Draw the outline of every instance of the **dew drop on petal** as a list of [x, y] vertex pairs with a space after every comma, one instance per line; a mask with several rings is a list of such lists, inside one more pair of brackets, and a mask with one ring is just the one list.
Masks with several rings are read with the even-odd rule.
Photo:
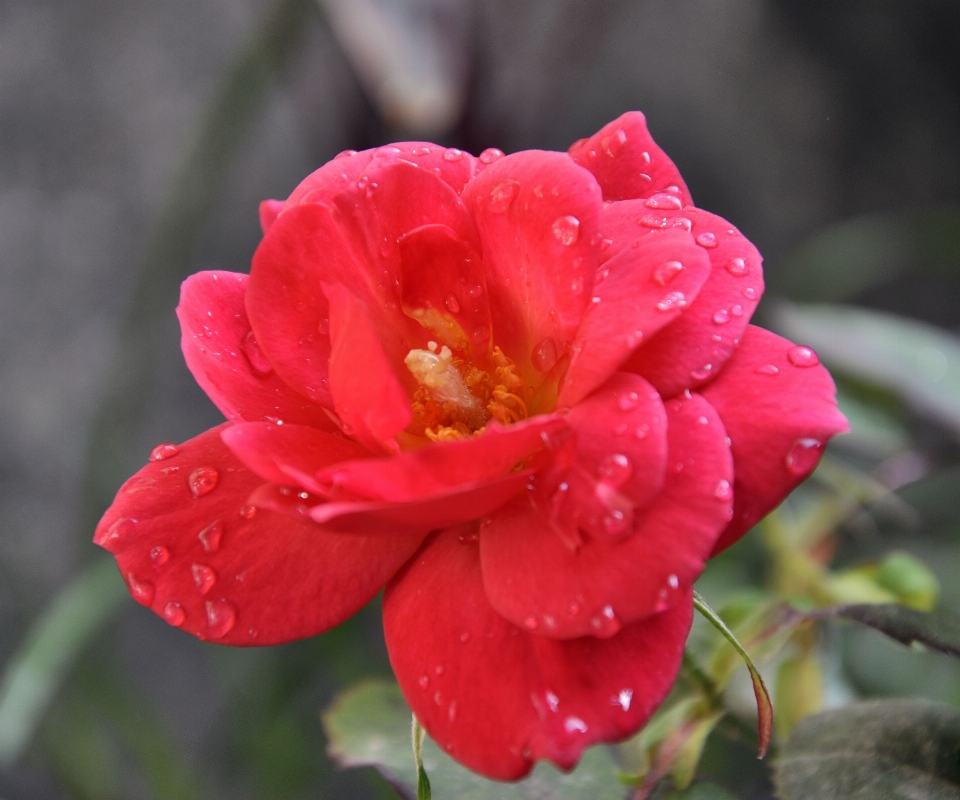
[[564, 246], [570, 246], [576, 243], [579, 237], [580, 221], [575, 217], [571, 215], [568, 215], [557, 218], [552, 224], [552, 231], [554, 236], [559, 243]]
[[538, 627], [538, 623], [535, 617], [531, 615], [525, 618], [524, 623], [524, 627], [530, 630], [534, 630]]
[[634, 349], [643, 341], [643, 331], [637, 330], [627, 334], [625, 340], [628, 348]]
[[520, 188], [520, 183], [515, 180], [508, 180], [499, 184], [491, 190], [490, 197], [490, 208], [495, 213], [505, 213], [512, 204]]
[[215, 489], [219, 481], [219, 474], [215, 468], [211, 467], [198, 467], [191, 472], [188, 478], [188, 486], [194, 498], [198, 498], [207, 494]]
[[424, 690], [428, 689], [429, 683], [429, 679], [428, 675], [424, 674], [418, 679], [419, 686]]
[[756, 373], [760, 374], [773, 376], [779, 374], [779, 368], [771, 364], [764, 365], [758, 366], [755, 370]]
[[680, 210], [682, 207], [682, 201], [677, 197], [671, 194], [665, 193], [656, 193], [646, 200], [644, 204], [646, 207], [659, 210]]
[[789, 349], [787, 355], [789, 361], [795, 366], [803, 368], [817, 366], [820, 360], [815, 352], [809, 347], [797, 345]]
[[705, 248], [713, 248], [717, 246], [716, 236], [711, 232], [704, 232], [696, 236], [695, 240], [697, 244]]
[[151, 452], [149, 458], [150, 461], [158, 461], [167, 459], [179, 453], [179, 448], [177, 445], [170, 443], [164, 443], [156, 446]]
[[251, 505], [244, 505], [239, 511], [239, 517], [246, 519], [251, 519], [257, 515], [258, 511], [257, 506]]
[[696, 381], [706, 380], [712, 374], [713, 364], [706, 364], [700, 368], [692, 371], [691, 374], [691, 378]]
[[253, 331], [251, 329], [241, 341], [240, 348], [255, 374], [265, 375], [271, 373], [273, 369], [272, 365], [261, 349], [256, 339]]
[[653, 274], [653, 279], [659, 286], [664, 286], [673, 281], [683, 270], [683, 265], [681, 261], [672, 260], [664, 262], [657, 267]]
[[691, 231], [693, 225], [692, 221], [688, 218], [684, 217], [676, 217], [673, 222], [672, 227], [678, 227], [683, 229], [687, 231]]
[[730, 319], [730, 314], [728, 310], [725, 309], [721, 309], [714, 313], [712, 318], [714, 323], [718, 325], [722, 325], [728, 323]]
[[479, 159], [482, 163], [488, 165], [504, 156], [504, 152], [496, 148], [487, 148], [480, 154]]
[[735, 303], [730, 310], [731, 315], [735, 317], [740, 317], [743, 315], [744, 311], [741, 305]]
[[718, 500], [727, 501], [733, 497], [733, 490], [729, 481], [721, 479], [715, 488], [714, 495]]
[[456, 699], [450, 702], [448, 709], [448, 719], [451, 723], [455, 721], [457, 713], [457, 704]]
[[622, 689], [614, 700], [615, 704], [619, 705], [624, 711], [628, 711], [631, 705], [633, 693], [632, 689]]
[[201, 594], [207, 594], [212, 588], [216, 582], [217, 576], [214, 570], [208, 566], [200, 564], [193, 564], [191, 568], [192, 577], [195, 585]]
[[618, 488], [627, 483], [633, 473], [633, 468], [627, 456], [623, 454], [618, 453], [609, 455], [603, 459], [598, 468], [598, 475], [601, 480], [614, 488]]
[[467, 630], [460, 633], [459, 639], [461, 643], [466, 643], [470, 638], [470, 634]]
[[538, 344], [534, 349], [532, 353], [532, 363], [537, 370], [542, 373], [547, 373], [554, 367], [558, 359], [558, 351], [555, 340], [551, 337], [547, 337]]
[[604, 137], [601, 141], [601, 146], [604, 152], [611, 158], [618, 156], [627, 140], [626, 132], [622, 129], [618, 129], [615, 133]]
[[736, 277], [746, 277], [749, 273], [749, 266], [743, 258], [739, 257], [734, 257], [729, 260], [726, 266], [727, 271], [732, 275]]
[[216, 552], [220, 546], [224, 530], [223, 524], [221, 520], [217, 519], [205, 527], [198, 533], [198, 537], [205, 552], [210, 553]]
[[454, 294], [449, 294], [445, 300], [444, 304], [447, 309], [450, 313], [455, 314], [460, 311], [460, 305], [457, 299]]
[[419, 156], [428, 155], [431, 151], [428, 146], [421, 146], [415, 148], [411, 150], [411, 154], [415, 156]]
[[623, 511], [616, 509], [603, 516], [602, 523], [604, 529], [608, 534], [615, 535], [624, 533], [628, 528], [630, 523]]
[[747, 287], [742, 292], [743, 296], [751, 300], [756, 299], [757, 295], [756, 289], [752, 287]]
[[151, 582], [137, 578], [131, 573], [127, 573], [127, 582], [131, 593], [135, 600], [143, 605], [148, 606], [152, 604], [155, 593], [155, 587]]
[[668, 222], [667, 218], [660, 216], [649, 214], [642, 217], [638, 220], [638, 224], [644, 227], [655, 229], [662, 229], [667, 227]]
[[793, 445], [785, 459], [785, 463], [788, 470], [795, 475], [805, 475], [811, 471], [818, 462], [822, 448], [822, 443], [814, 438], [799, 438]]
[[357, 150], [344, 150], [337, 154], [334, 158], [334, 160], [352, 156], [357, 154]]
[[629, 392], [622, 395], [618, 398], [618, 408], [622, 411], [630, 411], [637, 407], [639, 400], [639, 395], [635, 392]]
[[181, 626], [185, 622], [186, 614], [180, 603], [174, 602], [168, 602], [163, 610], [163, 618], [170, 624], [177, 627]]
[[687, 304], [685, 296], [682, 292], [675, 291], [667, 294], [656, 304], [657, 309], [664, 312], [684, 308]]
[[568, 734], [579, 733], [585, 733], [588, 729], [587, 724], [581, 719], [574, 716], [570, 716], [565, 719], [564, 724], [564, 728]]
[[235, 607], [225, 599], [213, 601], [207, 601], [205, 605], [208, 629], [214, 638], [221, 638], [227, 635], [235, 626], [237, 615]]
[[454, 148], [448, 148], [443, 155], [443, 160], [450, 162], [456, 162], [462, 160], [465, 155], [464, 151]]
[[163, 566], [169, 560], [170, 556], [169, 550], [165, 547], [161, 545], [157, 545], [149, 550], [149, 556], [152, 563], [157, 567]]

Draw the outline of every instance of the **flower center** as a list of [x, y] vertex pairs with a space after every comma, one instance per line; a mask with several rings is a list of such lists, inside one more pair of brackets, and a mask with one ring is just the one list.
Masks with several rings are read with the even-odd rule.
[[419, 384], [412, 403], [414, 415], [427, 437], [434, 441], [447, 441], [466, 438], [482, 431], [491, 419], [503, 425], [508, 425], [527, 418], [531, 393], [512, 360], [496, 346], [490, 356], [491, 368], [488, 372], [454, 356], [449, 347], [439, 348], [436, 342], [430, 341], [427, 350], [413, 348], [405, 358], [405, 364]]

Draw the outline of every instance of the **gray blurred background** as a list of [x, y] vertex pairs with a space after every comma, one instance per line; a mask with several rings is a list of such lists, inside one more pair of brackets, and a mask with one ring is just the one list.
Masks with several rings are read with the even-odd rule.
[[[220, 420], [181, 362], [174, 310], [180, 279], [201, 268], [246, 271], [259, 237], [257, 202], [286, 196], [301, 178], [345, 148], [361, 149], [397, 139], [422, 138], [470, 150], [566, 147], [630, 108], [643, 110], [658, 144], [676, 161], [698, 205], [727, 217], [760, 247], [773, 291], [798, 285], [785, 266], [800, 243], [831, 224], [869, 214], [918, 214], [960, 202], [960, 7], [957, 0], [403, 0], [84, 0], [1, 0], [0, 13], [0, 665], [8, 659], [51, 597], [98, 554], [90, 539], [97, 518], [123, 479], [139, 467], [156, 442], [185, 440]], [[376, 797], [386, 790], [367, 774], [338, 774], [325, 759], [317, 713], [349, 670], [323, 643], [270, 651], [228, 652], [183, 636], [130, 601], [99, 638], [24, 757], [0, 772], [0, 799], [193, 796], [157, 788], [132, 730], [158, 727], [166, 733], [200, 797]], [[960, 283], [954, 275], [891, 280], [862, 294], [860, 302], [960, 327]], [[387, 673], [374, 608], [346, 633], [368, 673]], [[258, 750], [268, 724], [277, 726], [276, 753]], [[97, 741], [76, 752], [78, 731]], [[120, 700], [100, 683], [121, 683]]]

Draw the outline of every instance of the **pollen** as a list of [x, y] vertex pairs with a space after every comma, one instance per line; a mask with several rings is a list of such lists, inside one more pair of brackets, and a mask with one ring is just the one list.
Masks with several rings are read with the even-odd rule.
[[485, 370], [456, 357], [446, 345], [439, 349], [437, 343], [430, 341], [427, 349], [412, 349], [405, 358], [405, 364], [420, 385], [413, 397], [412, 409], [427, 438], [434, 441], [448, 441], [466, 438], [482, 431], [491, 419], [503, 425], [508, 425], [527, 418], [530, 390], [511, 359], [496, 346], [490, 356], [489, 370]]

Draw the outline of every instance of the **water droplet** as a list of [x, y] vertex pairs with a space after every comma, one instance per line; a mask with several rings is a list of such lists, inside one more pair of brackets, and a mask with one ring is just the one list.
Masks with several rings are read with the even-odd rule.
[[615, 488], [622, 487], [629, 480], [633, 473], [633, 468], [627, 456], [623, 454], [617, 453], [606, 456], [598, 467], [598, 475], [602, 481]]
[[213, 601], [207, 601], [205, 605], [207, 620], [207, 625], [211, 635], [215, 638], [221, 638], [227, 635], [233, 628], [236, 622], [237, 613], [235, 607], [224, 599]]
[[465, 155], [464, 151], [454, 148], [448, 148], [443, 155], [443, 160], [450, 162], [456, 162], [462, 160]]
[[151, 452], [149, 458], [150, 461], [158, 461], [167, 459], [179, 453], [179, 448], [177, 445], [170, 443], [164, 443], [156, 446]]
[[127, 534], [132, 532], [138, 521], [127, 518], [119, 518], [110, 525], [104, 538], [104, 544], [112, 543], [116, 541]]
[[223, 522], [218, 519], [208, 525], [198, 533], [198, 537], [205, 552], [210, 553], [216, 552], [220, 546], [224, 530]]
[[552, 224], [552, 232], [557, 241], [564, 246], [570, 246], [576, 243], [579, 237], [579, 233], [580, 221], [574, 216], [568, 215], [557, 218]]
[[636, 439], [640, 440], [644, 439], [648, 436], [649, 432], [649, 426], [646, 424], [642, 424], [635, 430], [634, 435]]
[[194, 498], [198, 498], [207, 494], [215, 489], [219, 481], [219, 474], [215, 468], [211, 467], [198, 467], [191, 472], [188, 478], [188, 486]]
[[487, 148], [480, 154], [479, 159], [482, 163], [488, 165], [504, 156], [504, 152], [496, 148]]
[[704, 232], [696, 236], [696, 243], [705, 248], [713, 248], [717, 246], [716, 236], [711, 232]]
[[470, 638], [470, 634], [467, 630], [460, 633], [459, 639], [461, 643], [466, 643]]
[[639, 402], [639, 395], [635, 392], [630, 392], [620, 396], [617, 401], [619, 410], [627, 412], [636, 408]]
[[644, 227], [655, 229], [662, 229], [667, 227], [668, 221], [665, 217], [654, 215], [645, 215], [638, 220], [638, 224]]
[[752, 287], [747, 287], [742, 292], [743, 296], [751, 300], [756, 299], [757, 295], [756, 289]]
[[421, 156], [429, 154], [431, 151], [428, 146], [422, 146], [414, 148], [410, 153], [415, 156]]
[[168, 562], [170, 555], [169, 550], [165, 547], [161, 545], [157, 545], [149, 550], [149, 558], [156, 567], [161, 567]]
[[554, 367], [558, 359], [558, 350], [555, 341], [552, 337], [548, 337], [540, 342], [534, 349], [532, 353], [532, 361], [535, 368], [542, 373], [547, 373]]
[[728, 310], [724, 309], [719, 309], [713, 316], [713, 322], [718, 325], [722, 325], [728, 323], [730, 319], [730, 314]]
[[707, 364], [702, 367], [691, 372], [691, 378], [696, 381], [706, 380], [710, 375], [713, 368], [713, 364]]
[[571, 601], [568, 606], [568, 610], [571, 615], [574, 616], [578, 615], [581, 611], [581, 607], [579, 603], [575, 601]]
[[457, 704], [456, 700], [452, 700], [448, 708], [448, 719], [451, 723], [455, 721], [457, 713]]
[[151, 582], [137, 578], [131, 573], [127, 573], [127, 581], [131, 594], [135, 600], [143, 605], [148, 606], [152, 604], [155, 594], [155, 587]]
[[647, 151], [643, 151], [640, 155], [641, 159], [645, 165], [649, 165], [651, 163], [651, 159], [650, 155]]
[[750, 271], [749, 266], [743, 258], [735, 257], [729, 260], [726, 266], [727, 271], [732, 275], [736, 277], [743, 277], [748, 275]]
[[490, 193], [490, 206], [492, 211], [496, 213], [503, 213], [507, 211], [513, 202], [520, 188], [520, 183], [515, 180], [507, 180], [497, 185]]
[[785, 462], [787, 469], [795, 475], [806, 475], [815, 467], [819, 459], [823, 444], [815, 438], [799, 438], [793, 445], [786, 457]]
[[624, 512], [618, 509], [615, 509], [603, 516], [602, 523], [604, 529], [608, 534], [617, 535], [624, 533], [629, 528], [630, 522]]
[[568, 734], [579, 733], [585, 733], [588, 729], [587, 724], [581, 719], [574, 716], [570, 716], [565, 719], [564, 724], [564, 728]]
[[429, 679], [428, 675], [424, 674], [419, 678], [418, 682], [422, 690], [426, 690], [429, 685]]
[[547, 701], [548, 706], [551, 712], [557, 712], [559, 705], [559, 699], [557, 695], [549, 690], [545, 691], [545, 697]]
[[692, 229], [693, 225], [692, 221], [688, 218], [684, 217], [676, 217], [673, 222], [672, 227], [681, 228], [689, 232]]
[[657, 309], [665, 312], [684, 308], [687, 304], [685, 296], [682, 292], [675, 291], [667, 294], [657, 303]]
[[181, 626], [185, 622], [186, 614], [180, 603], [174, 602], [168, 602], [163, 610], [163, 618], [170, 624], [177, 627]]
[[207, 594], [216, 582], [217, 576], [214, 570], [208, 566], [200, 564], [193, 564], [191, 568], [192, 575], [195, 585], [201, 594]]
[[529, 630], [534, 630], [538, 627], [538, 623], [535, 617], [531, 615], [525, 618], [524, 622], [524, 626]]
[[682, 207], [682, 201], [677, 197], [671, 194], [665, 193], [656, 193], [646, 200], [644, 204], [646, 207], [659, 210], [680, 210]]
[[444, 669], [443, 665], [438, 664], [435, 668], [434, 671], [436, 676], [440, 676], [444, 673]]
[[460, 311], [460, 305], [458, 300], [453, 294], [449, 294], [445, 300], [445, 306], [450, 313], [455, 314]]
[[632, 701], [633, 691], [630, 689], [623, 689], [618, 694], [616, 698], [614, 698], [614, 704], [619, 705], [624, 711], [628, 711]]
[[664, 286], [673, 281], [683, 270], [683, 264], [679, 261], [672, 260], [664, 262], [657, 267], [653, 274], [653, 279], [659, 286]]
[[733, 497], [733, 490], [729, 481], [721, 479], [715, 488], [714, 495], [718, 500], [727, 501]]
[[251, 519], [257, 515], [258, 511], [257, 506], [251, 505], [244, 505], [239, 511], [239, 517], [246, 519]]
[[743, 315], [744, 311], [741, 305], [735, 303], [730, 310], [732, 316], [736, 317], [740, 317]]
[[780, 370], [777, 366], [770, 364], [758, 366], [754, 371], [758, 374], [769, 375], [773, 376], [778, 374]]
[[345, 150], [335, 155], [334, 160], [352, 156], [357, 154], [357, 150]]
[[643, 341], [643, 331], [638, 330], [626, 335], [625, 339], [627, 347], [632, 349], [637, 347]]
[[265, 375], [270, 373], [274, 370], [269, 360], [260, 348], [253, 331], [251, 329], [241, 341], [240, 348], [254, 372], [261, 375]]
[[811, 348], [797, 345], [789, 349], [787, 355], [789, 361], [795, 366], [803, 368], [816, 366], [820, 363], [817, 354]]
[[610, 157], [616, 157], [622, 150], [623, 146], [627, 140], [626, 132], [622, 129], [619, 129], [611, 135], [603, 137], [601, 141], [601, 146], [604, 152]]

